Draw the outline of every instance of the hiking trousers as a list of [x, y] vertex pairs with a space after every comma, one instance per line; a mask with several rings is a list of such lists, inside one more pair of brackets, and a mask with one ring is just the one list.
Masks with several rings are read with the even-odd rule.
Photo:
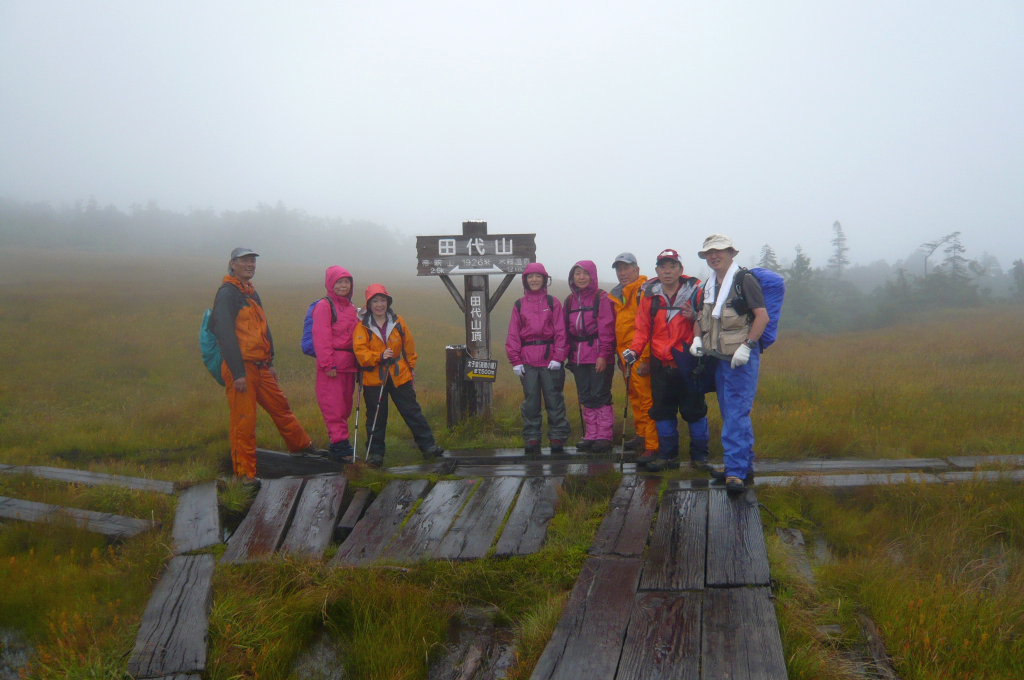
[[353, 372], [338, 372], [334, 378], [329, 377], [323, 369], [317, 368], [316, 372], [315, 393], [327, 430], [330, 442], [335, 443], [348, 440], [350, 434], [348, 420], [352, 412], [355, 385], [357, 373]]
[[723, 360], [718, 363], [715, 377], [718, 400], [723, 423], [721, 437], [724, 452], [725, 474], [742, 478], [753, 471], [754, 452], [753, 454], [754, 436], [750, 414], [758, 385], [760, 351], [758, 347], [751, 351], [748, 363], [733, 370], [728, 361]]
[[[388, 398], [392, 401], [410, 430], [419, 449], [425, 451], [434, 446], [435, 442], [431, 429], [418, 403], [412, 380], [396, 387], [390, 378], [383, 386], [364, 386], [363, 395], [366, 408], [366, 428], [369, 445], [369, 458], [382, 462], [385, 452], [385, 437], [388, 418]], [[377, 415], [379, 401], [380, 413]]]
[[653, 405], [651, 390], [651, 378], [650, 373], [643, 376], [637, 375], [635, 363], [630, 373], [628, 381], [628, 396], [633, 414], [636, 435], [644, 438], [646, 450], [654, 451], [658, 449], [659, 443], [657, 428], [654, 421], [648, 413]]
[[614, 414], [611, 390], [615, 372], [614, 363], [610, 361], [603, 372], [596, 372], [596, 364], [568, 364], [575, 378], [578, 398], [581, 408], [584, 427], [583, 439], [589, 441], [604, 440], [611, 441], [613, 437]]
[[222, 363], [221, 372], [226, 388], [226, 393], [230, 411], [229, 438], [234, 475], [253, 479], [256, 475], [256, 408], [258, 404], [269, 414], [290, 452], [297, 452], [308, 448], [312, 442], [293, 414], [286, 398], [268, 366], [247, 361], [243, 363], [246, 371], [246, 392], [235, 391], [232, 375], [226, 364]]
[[521, 413], [523, 421], [523, 442], [541, 441], [543, 421], [541, 411], [541, 403], [542, 397], [548, 420], [548, 432], [549, 440], [557, 440], [564, 443], [571, 435], [571, 428], [567, 417], [563, 391], [565, 382], [565, 371], [563, 367], [553, 371], [546, 368], [524, 364], [525, 374], [520, 380], [524, 391], [524, 400], [521, 406]]
[[657, 358], [651, 357], [651, 380], [652, 406], [648, 414], [655, 423], [659, 441], [659, 459], [675, 459], [679, 453], [679, 434], [677, 422], [677, 412], [688, 424], [690, 443], [690, 460], [707, 460], [709, 435], [706, 413], [707, 407], [703, 393], [689, 391], [683, 372], [675, 366], [666, 366]]

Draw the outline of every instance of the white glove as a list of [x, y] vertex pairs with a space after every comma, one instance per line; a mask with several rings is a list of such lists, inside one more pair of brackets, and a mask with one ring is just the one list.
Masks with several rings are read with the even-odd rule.
[[692, 356], [697, 357], [703, 356], [705, 352], [704, 352], [702, 344], [702, 339], [699, 337], [694, 337], [692, 344], [690, 346], [689, 351]]
[[621, 356], [622, 356], [624, 362], [628, 365], [636, 362], [638, 357], [635, 351], [628, 349], [623, 351]]
[[559, 362], [553, 360], [549, 362], [547, 369], [552, 371], [559, 370], [563, 365]]
[[749, 360], [751, 349], [746, 344], [742, 344], [735, 352], [730, 365], [734, 369], [747, 364]]
[[525, 375], [525, 368], [523, 364], [513, 366], [513, 370], [516, 375], [521, 378]]

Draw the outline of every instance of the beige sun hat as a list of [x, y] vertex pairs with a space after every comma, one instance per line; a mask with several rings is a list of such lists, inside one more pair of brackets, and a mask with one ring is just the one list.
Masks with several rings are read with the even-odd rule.
[[734, 247], [730, 238], [723, 234], [716, 233], [708, 236], [704, 241], [702, 248], [697, 255], [702, 259], [706, 258], [707, 251], [712, 249], [725, 250], [731, 250], [734, 256], [740, 252]]

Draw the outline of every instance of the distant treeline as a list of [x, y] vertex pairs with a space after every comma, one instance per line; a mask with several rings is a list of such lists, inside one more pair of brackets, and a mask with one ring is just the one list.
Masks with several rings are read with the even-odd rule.
[[159, 251], [189, 257], [226, 257], [233, 247], [244, 246], [271, 251], [277, 261], [308, 262], [311, 253], [344, 252], [349, 260], [365, 268], [394, 266], [396, 254], [409, 253], [410, 267], [414, 257], [414, 241], [375, 223], [312, 216], [301, 210], [286, 208], [280, 201], [277, 205], [259, 204], [254, 210], [215, 212], [211, 210], [193, 210], [185, 214], [162, 209], [153, 201], [144, 206], [134, 205], [124, 212], [112, 205], [101, 207], [93, 200], [55, 207], [48, 203], [30, 203], [0, 198], [0, 247], [50, 247], [60, 249], [129, 252]]

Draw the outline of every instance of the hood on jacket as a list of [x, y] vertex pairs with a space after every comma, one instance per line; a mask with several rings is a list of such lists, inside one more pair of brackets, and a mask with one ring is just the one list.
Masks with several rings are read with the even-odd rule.
[[368, 310], [368, 304], [372, 297], [379, 294], [384, 295], [388, 302], [388, 308], [390, 309], [393, 302], [393, 298], [388, 293], [384, 285], [375, 283], [366, 287], [365, 296]]
[[[349, 271], [343, 267], [339, 266], [331, 266], [326, 270], [325, 277], [325, 286], [328, 296], [336, 303], [340, 302], [341, 298], [335, 294], [333, 289], [338, 280], [342, 278], [349, 278], [350, 284], [354, 283], [353, 278]], [[353, 291], [351, 286], [349, 292], [345, 299], [351, 303]]]
[[[576, 293], [594, 293], [599, 287], [598, 283], [597, 268], [593, 261], [585, 260], [576, 263], [570, 270], [568, 281], [570, 290]], [[573, 278], [573, 274], [577, 266], [583, 269], [590, 275], [591, 280], [589, 285], [584, 289], [578, 289], [574, 283]]]
[[546, 294], [548, 285], [550, 278], [544, 266], [538, 262], [528, 264], [521, 277], [524, 289], [527, 293], [531, 292], [527, 282], [527, 275], [537, 273], [544, 275], [544, 284], [540, 292]]

